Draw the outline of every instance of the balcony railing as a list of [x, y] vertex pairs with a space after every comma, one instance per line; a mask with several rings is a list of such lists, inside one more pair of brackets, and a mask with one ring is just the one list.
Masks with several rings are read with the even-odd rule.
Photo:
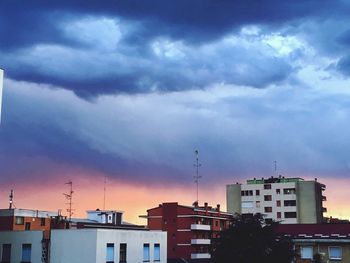
[[208, 253], [192, 253], [191, 255], [191, 259], [210, 259], [211, 257], [212, 256]]
[[209, 231], [211, 230], [211, 226], [210, 225], [196, 224], [192, 224], [191, 226], [191, 230], [200, 230]]
[[196, 245], [209, 245], [211, 244], [211, 240], [209, 239], [191, 239], [191, 244]]

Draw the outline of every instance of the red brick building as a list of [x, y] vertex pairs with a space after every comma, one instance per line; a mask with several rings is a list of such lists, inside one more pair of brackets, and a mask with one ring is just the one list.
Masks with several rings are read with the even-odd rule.
[[228, 228], [233, 218], [232, 214], [220, 210], [220, 204], [213, 208], [206, 203], [200, 207], [195, 202], [194, 206], [184, 206], [174, 202], [172, 203], [165, 203], [161, 204], [157, 207], [147, 210], [147, 216], [145, 216], [148, 221], [148, 228], [152, 230], [158, 230], [167, 231], [168, 253], [168, 259], [183, 259], [187, 260], [210, 259], [211, 245], [213, 238], [216, 238], [221, 230]]

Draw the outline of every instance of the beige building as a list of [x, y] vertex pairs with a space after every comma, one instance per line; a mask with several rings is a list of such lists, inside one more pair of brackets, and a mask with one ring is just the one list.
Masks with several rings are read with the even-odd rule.
[[226, 189], [227, 207], [229, 213], [249, 214], [262, 213], [267, 219], [271, 219], [288, 224], [309, 224], [322, 223], [323, 219], [323, 212], [326, 212], [326, 208], [323, 207], [322, 202], [326, 201], [326, 197], [321, 194], [325, 190], [325, 186], [315, 180], [307, 181], [300, 178], [285, 178], [281, 176], [277, 178], [273, 177], [266, 179], [257, 179], [247, 180], [246, 184], [239, 184], [239, 183], [227, 185]]

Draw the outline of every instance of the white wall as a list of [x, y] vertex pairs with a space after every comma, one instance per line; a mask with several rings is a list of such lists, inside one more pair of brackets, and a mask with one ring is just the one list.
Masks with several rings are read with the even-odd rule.
[[119, 263], [119, 249], [120, 243], [127, 243], [127, 263], [143, 263], [143, 244], [146, 243], [150, 244], [150, 262], [153, 262], [154, 257], [153, 252], [154, 244], [160, 244], [160, 252], [161, 260], [156, 262], [166, 263], [167, 255], [166, 232], [154, 231], [126, 230], [112, 229], [80, 229], [75, 230], [52, 230], [51, 237], [51, 263], [106, 263], [106, 247], [107, 243], [114, 243], [114, 254], [115, 258], [114, 262]]
[[22, 244], [31, 244], [32, 248], [31, 253], [31, 263], [41, 263], [42, 246], [41, 243], [43, 236], [43, 231], [0, 231], [0, 258], [1, 260], [2, 246], [4, 244], [11, 244], [11, 262], [17, 263], [21, 262], [22, 256]]

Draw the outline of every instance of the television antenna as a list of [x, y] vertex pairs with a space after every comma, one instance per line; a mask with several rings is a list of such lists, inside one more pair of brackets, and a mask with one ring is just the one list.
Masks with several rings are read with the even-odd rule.
[[106, 183], [107, 179], [105, 174], [104, 179], [104, 189], [103, 204], [103, 210], [105, 210], [106, 196]]
[[73, 213], [72, 204], [73, 204], [72, 202], [74, 190], [73, 192], [73, 183], [74, 182], [70, 181], [66, 183], [64, 183], [70, 186], [69, 191], [68, 193], [63, 193], [63, 194], [66, 198], [68, 201], [69, 202], [65, 204], [69, 206], [68, 207], [66, 210], [68, 213], [69, 218], [69, 222], [71, 222], [71, 220]]
[[198, 196], [199, 194], [199, 180], [202, 176], [199, 175], [199, 168], [201, 165], [199, 162], [199, 151], [197, 150], [195, 150], [195, 161], [194, 166], [196, 169], [194, 177], [193, 175], [194, 182], [196, 185], [196, 201], [198, 204], [199, 200]]
[[9, 209], [13, 209], [13, 205], [14, 207], [13, 202], [13, 198], [14, 196], [12, 188], [10, 191], [9, 198]]

